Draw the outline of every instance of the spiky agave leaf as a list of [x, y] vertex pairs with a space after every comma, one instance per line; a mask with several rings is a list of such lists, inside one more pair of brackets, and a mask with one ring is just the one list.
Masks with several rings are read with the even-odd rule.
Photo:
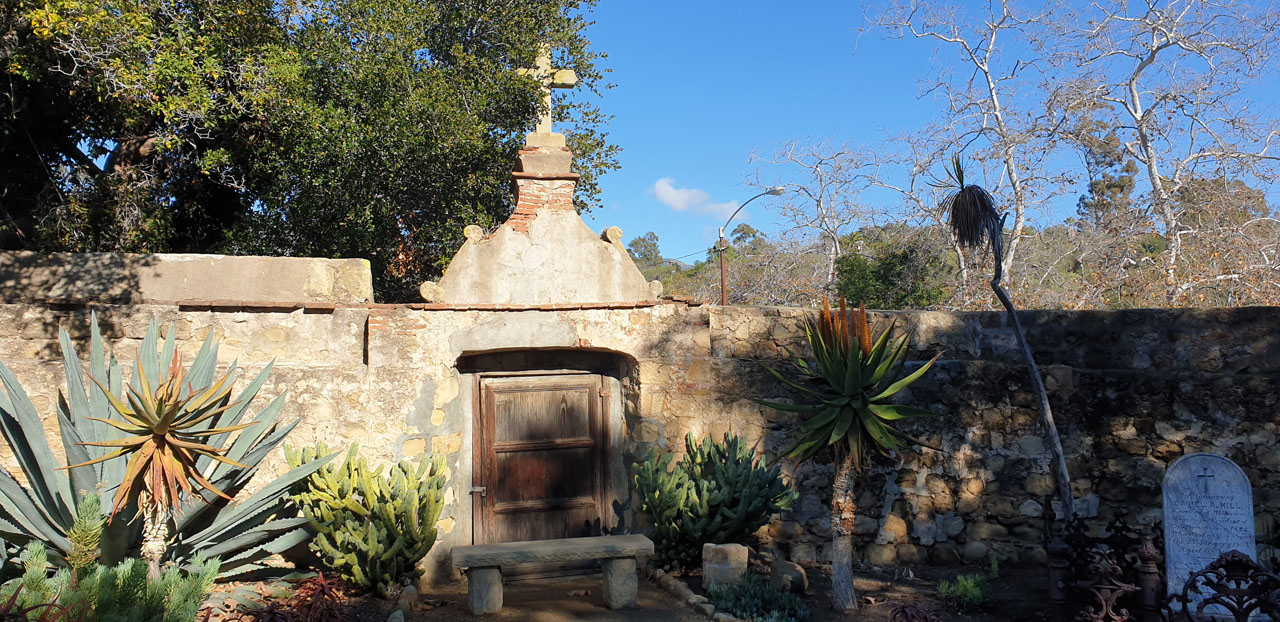
[[[209, 386], [198, 389], [188, 382], [178, 354], [174, 351], [167, 371], [157, 378], [148, 379], [145, 374], [127, 388], [127, 404], [107, 391], [108, 403], [123, 420], [91, 418], [123, 432], [124, 436], [118, 439], [79, 443], [84, 446], [114, 448], [112, 453], [65, 468], [70, 469], [88, 466], [119, 456], [128, 456], [124, 479], [116, 493], [111, 512], [112, 520], [143, 491], [157, 503], [174, 511], [181, 510], [181, 494], [192, 495], [196, 485], [230, 501], [229, 496], [204, 477], [197, 465], [198, 458], [202, 457], [244, 468], [249, 466], [224, 457], [227, 450], [204, 443], [204, 438], [247, 428], [253, 424], [240, 424], [214, 428], [200, 426], [236, 405], [227, 403], [231, 390], [232, 371]], [[91, 380], [105, 391], [105, 384], [90, 375]]]
[[[837, 446], [850, 454], [857, 468], [865, 467], [873, 454], [886, 454], [914, 444], [929, 446], [898, 429], [896, 423], [905, 419], [932, 416], [933, 412], [885, 402], [923, 376], [937, 360], [937, 355], [909, 374], [903, 374], [910, 335], [893, 336], [893, 324], [873, 339], [864, 304], [851, 313], [842, 299], [838, 316], [831, 313], [829, 301], [824, 300], [823, 312], [806, 330], [818, 370], [808, 378], [808, 385], [787, 378], [777, 370], [765, 368], [784, 383], [815, 399], [817, 403], [792, 404], [764, 401], [759, 402], [782, 411], [806, 413], [811, 416], [802, 424], [800, 436], [783, 454], [801, 461], [815, 457], [824, 447]], [[808, 368], [803, 361], [797, 361], [803, 370]]]

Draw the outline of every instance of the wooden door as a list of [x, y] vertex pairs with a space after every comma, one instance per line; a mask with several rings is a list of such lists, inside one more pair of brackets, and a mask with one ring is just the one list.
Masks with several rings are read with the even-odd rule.
[[[479, 544], [590, 536], [590, 524], [605, 516], [605, 474], [607, 435], [604, 398], [607, 386], [602, 376], [584, 373], [574, 374], [491, 377], [481, 378], [474, 453], [474, 539]], [[521, 569], [504, 569], [504, 574], [522, 574]]]

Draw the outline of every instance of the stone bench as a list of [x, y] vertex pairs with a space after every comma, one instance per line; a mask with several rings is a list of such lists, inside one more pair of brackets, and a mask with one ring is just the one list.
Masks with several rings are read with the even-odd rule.
[[561, 539], [453, 547], [452, 562], [455, 567], [467, 569], [470, 612], [477, 615], [495, 613], [501, 609], [503, 589], [501, 567], [507, 565], [534, 563], [551, 563], [603, 559], [603, 594], [606, 605], [612, 610], [636, 605], [638, 583], [636, 563], [636, 555], [652, 555], [655, 545], [644, 535], [624, 535]]

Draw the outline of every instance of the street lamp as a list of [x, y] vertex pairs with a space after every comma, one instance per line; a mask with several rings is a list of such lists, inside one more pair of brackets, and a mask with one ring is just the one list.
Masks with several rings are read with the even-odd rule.
[[726, 222], [724, 226], [719, 229], [719, 240], [718, 244], [721, 284], [721, 306], [727, 306], [727, 278], [725, 264], [725, 252], [726, 246], [725, 231], [733, 219], [748, 204], [759, 197], [767, 195], [774, 196], [779, 196], [784, 192], [785, 188], [780, 186], [768, 187], [765, 191], [753, 196], [736, 209]]

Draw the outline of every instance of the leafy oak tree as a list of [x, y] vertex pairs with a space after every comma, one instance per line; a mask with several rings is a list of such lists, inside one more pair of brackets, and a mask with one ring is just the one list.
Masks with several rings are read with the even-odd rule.
[[373, 263], [376, 293], [383, 300], [409, 300], [421, 281], [439, 274], [460, 240], [462, 226], [497, 222], [510, 212], [509, 175], [516, 151], [539, 113], [539, 83], [517, 70], [532, 66], [539, 43], [551, 44], [557, 65], [575, 70], [580, 88], [554, 110], [577, 156], [580, 210], [596, 204], [599, 175], [616, 166], [616, 149], [603, 138], [604, 117], [588, 97], [605, 88], [597, 54], [583, 35], [593, 0], [557, 0], [553, 2], [409, 0], [52, 0], [3, 0], [0, 17], [0, 168], [0, 246], [70, 251], [213, 252], [367, 258]]

